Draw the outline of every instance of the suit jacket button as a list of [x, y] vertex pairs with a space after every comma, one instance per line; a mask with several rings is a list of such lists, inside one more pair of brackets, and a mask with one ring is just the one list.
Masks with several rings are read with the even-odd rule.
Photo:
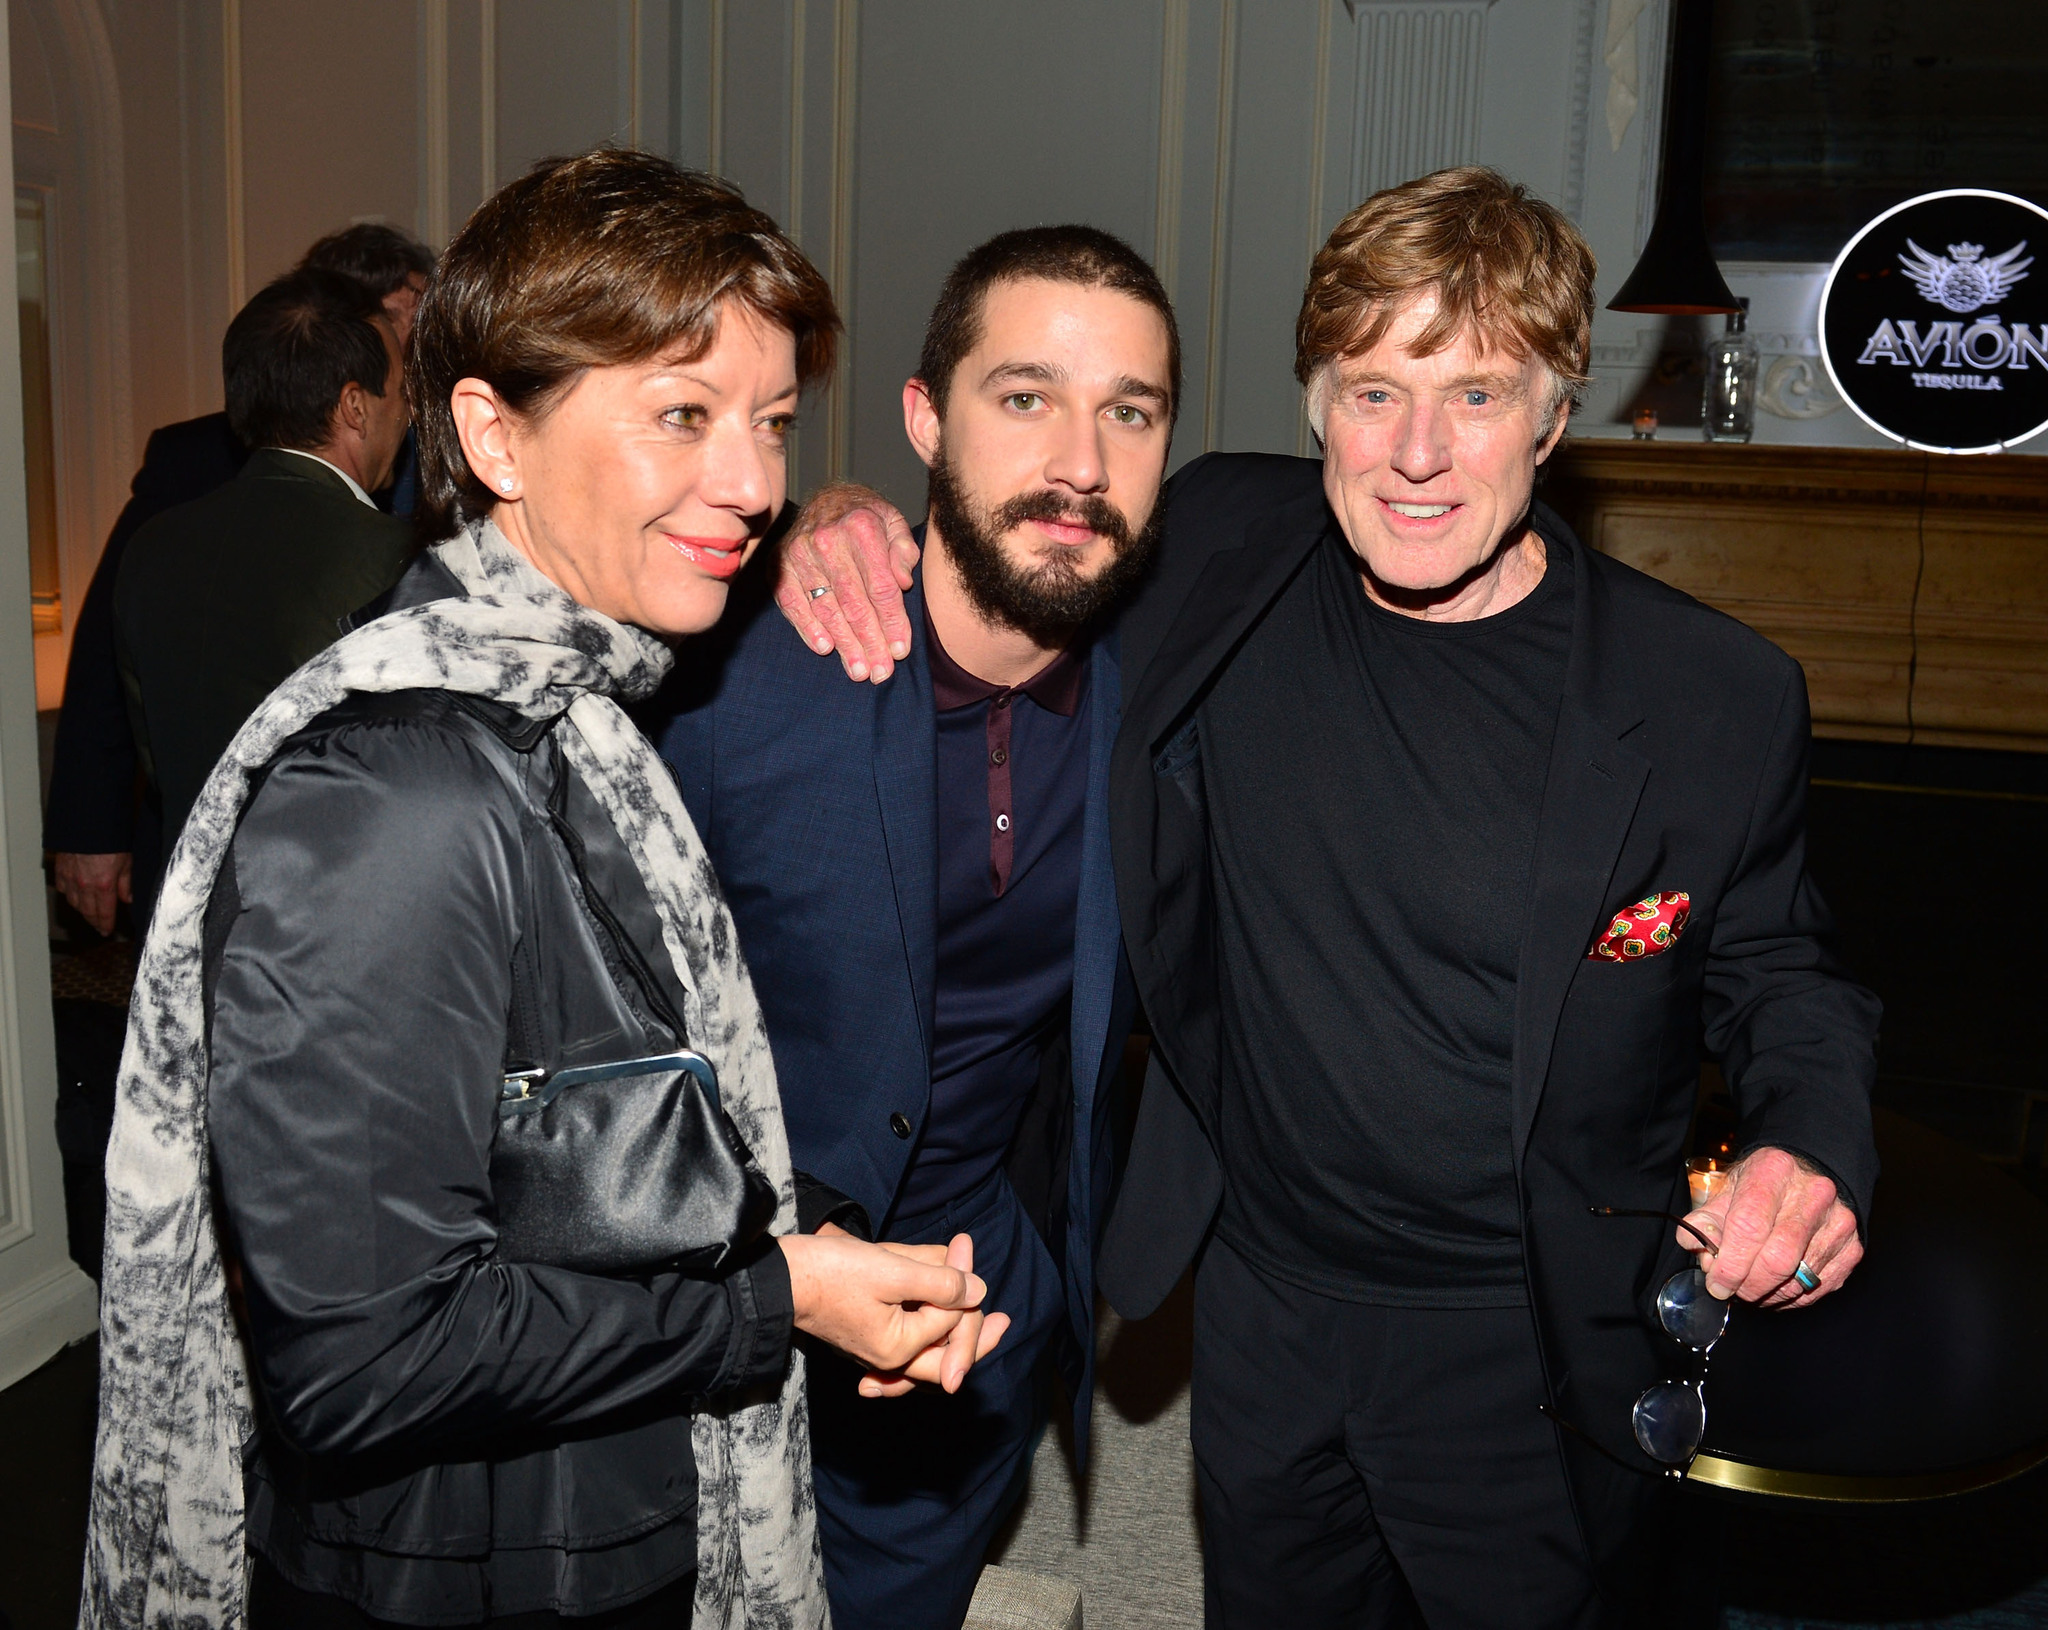
[[908, 1118], [900, 1112], [890, 1114], [889, 1125], [896, 1136], [902, 1139], [908, 1139], [912, 1136], [913, 1127]]

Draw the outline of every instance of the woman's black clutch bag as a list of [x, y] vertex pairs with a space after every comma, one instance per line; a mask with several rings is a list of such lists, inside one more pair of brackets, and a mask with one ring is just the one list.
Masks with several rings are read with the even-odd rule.
[[489, 1168], [496, 1202], [500, 1252], [506, 1259], [604, 1275], [677, 1270], [696, 1276], [717, 1276], [764, 1233], [775, 1212], [775, 1193], [720, 1104], [714, 1066], [694, 1050], [561, 1070], [506, 1073]]

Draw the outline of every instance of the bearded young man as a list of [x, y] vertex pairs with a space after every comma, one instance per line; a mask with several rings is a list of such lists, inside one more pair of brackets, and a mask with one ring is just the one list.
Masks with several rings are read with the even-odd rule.
[[[1583, 546], [1532, 491], [1586, 371], [1594, 257], [1566, 218], [1491, 171], [1459, 168], [1375, 195], [1340, 224], [1314, 262], [1297, 328], [1296, 368], [1325, 457], [1208, 456], [1175, 475], [1158, 570], [1119, 624], [1127, 700], [1111, 776], [1114, 861], [1130, 959], [1157, 1042], [1129, 1165], [1099, 1264], [1106, 1295], [1129, 1318], [1147, 1315], [1196, 1261], [1193, 1429], [1212, 1627], [1644, 1624], [1666, 1494], [1698, 1445], [1698, 1360], [1661, 1329], [1656, 1300], [1697, 1247], [1707, 1292], [1775, 1308], [1810, 1306], [1852, 1272], [1877, 1170], [1869, 1114], [1878, 1008], [1831, 953], [1832, 923], [1803, 865], [1808, 706], [1798, 665], [1749, 629]], [[1745, 1116], [1732, 1185], [1674, 1230], [1703, 1037]], [[793, 618], [815, 645], [886, 627], [891, 608], [848, 605], [890, 569], [875, 528], [848, 523], [793, 553], [797, 572], [869, 547], [861, 572], [835, 569], [830, 625]]]
[[958, 1630], [990, 1539], [1021, 1487], [1056, 1376], [1065, 1382], [1085, 1446], [1092, 1381], [1094, 1262], [1110, 1187], [1110, 1101], [1134, 1007], [1111, 880], [1107, 778], [1122, 698], [1113, 612], [1149, 567], [1180, 372], [1171, 305], [1148, 265], [1108, 233], [1071, 225], [1006, 233], [968, 254], [947, 279], [903, 399], [907, 434], [931, 473], [923, 568], [901, 603], [913, 630], [896, 684], [852, 686], [794, 642], [757, 589], [716, 634], [687, 648], [678, 713], [655, 729], [720, 876], [767, 1019], [795, 1164], [844, 1200], [818, 1208], [852, 1230], [901, 1244], [948, 1243], [990, 1286], [984, 1341], [1008, 1330], [953, 1394], [881, 1384], [821, 1353], [810, 1370], [814, 1468], [828, 1587], [839, 1630]]

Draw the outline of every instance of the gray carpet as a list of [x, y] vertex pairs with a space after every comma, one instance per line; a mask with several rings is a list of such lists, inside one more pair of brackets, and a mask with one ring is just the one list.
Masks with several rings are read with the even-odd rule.
[[991, 1552], [992, 1562], [1070, 1581], [1080, 1587], [1089, 1630], [1182, 1630], [1202, 1624], [1201, 1568], [1191, 1453], [1188, 1446], [1188, 1377], [1192, 1306], [1191, 1285], [1185, 1280], [1159, 1312], [1143, 1323], [1127, 1324], [1103, 1306], [1098, 1341], [1098, 1386], [1092, 1414], [1093, 1452], [1085, 1479], [1074, 1475], [1070, 1426], [1061, 1419], [1041, 1443], [1024, 1504]]

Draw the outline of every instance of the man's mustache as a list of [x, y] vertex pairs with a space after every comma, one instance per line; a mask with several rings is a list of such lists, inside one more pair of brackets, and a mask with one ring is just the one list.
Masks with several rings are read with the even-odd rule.
[[1132, 535], [1128, 521], [1119, 509], [1096, 494], [1069, 498], [1047, 488], [1014, 496], [995, 508], [991, 516], [992, 530], [1000, 535], [1032, 521], [1081, 525], [1110, 541], [1120, 551], [1129, 545]]

